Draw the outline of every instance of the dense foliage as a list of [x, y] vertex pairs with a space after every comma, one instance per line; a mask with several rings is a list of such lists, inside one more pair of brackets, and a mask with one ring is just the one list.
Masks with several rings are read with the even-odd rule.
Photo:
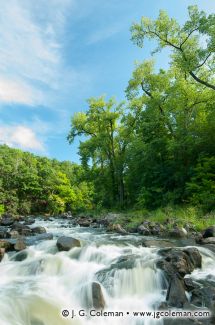
[[214, 76], [215, 68], [215, 15], [206, 16], [205, 12], [199, 12], [196, 6], [191, 6], [189, 10], [189, 20], [182, 26], [162, 11], [155, 21], [143, 17], [140, 23], [134, 24], [131, 28], [133, 42], [142, 48], [145, 38], [156, 40], [158, 45], [154, 53], [168, 46], [170, 51], [170, 64], [169, 69], [156, 71], [153, 60], [137, 63], [126, 91], [127, 102], [117, 104], [113, 99], [107, 100], [103, 97], [89, 99], [89, 110], [73, 115], [71, 123], [71, 129], [67, 139], [72, 143], [75, 137], [85, 135], [84, 139], [80, 144], [79, 151], [87, 177], [95, 184], [95, 203], [107, 207], [126, 207], [153, 208], [174, 204], [193, 204], [201, 206], [207, 211], [215, 208], [215, 171], [214, 167], [215, 143], [215, 80]]
[[36, 213], [51, 213], [55, 214], [70, 210], [70, 211], [75, 212], [85, 209], [92, 209], [92, 197], [93, 189], [92, 185], [84, 180], [82, 167], [67, 161], [61, 162], [43, 157], [39, 157], [27, 152], [23, 152], [20, 150], [10, 148], [6, 146], [0, 146], [0, 213], [4, 211], [23, 214]]
[[103, 97], [89, 99], [87, 111], [76, 113], [72, 118], [68, 140], [71, 144], [76, 137], [81, 137], [79, 152], [82, 162], [81, 166], [67, 162], [61, 162], [40, 157], [4, 146], [0, 146], [0, 212], [7, 211], [22, 213], [57, 213], [70, 210], [74, 212], [94, 208], [121, 208], [152, 209], [174, 205], [194, 205], [210, 212], [215, 208], [215, 80], [215, 14], [207, 15], [203, 12], [199, 12], [195, 5], [189, 8], [189, 18], [182, 27], [162, 11], [155, 21], [143, 17], [140, 22], [131, 26], [132, 40], [136, 45], [142, 47], [145, 39], [153, 39], [158, 46], [153, 53], [169, 47], [170, 68], [155, 70], [155, 61], [151, 60], [137, 63], [127, 87], [125, 102], [118, 103], [112, 98], [108, 100]]

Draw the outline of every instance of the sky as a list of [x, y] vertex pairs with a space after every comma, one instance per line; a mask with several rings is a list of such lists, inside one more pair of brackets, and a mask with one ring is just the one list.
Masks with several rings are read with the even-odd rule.
[[[141, 16], [156, 18], [161, 8], [165, 10], [182, 24], [187, 18], [187, 6], [196, 4], [208, 13], [215, 12], [215, 0], [209, 0], [87, 0], [0, 0], [0, 144], [5, 144], [41, 155], [62, 160], [79, 161], [78, 154], [78, 138], [73, 145], [69, 145], [66, 138], [70, 128], [70, 120], [74, 112], [87, 110], [87, 98], [103, 95], [110, 97], [115, 96], [117, 100], [124, 100], [124, 91], [131, 76], [136, 60], [141, 61], [150, 58], [153, 44], [147, 41], [143, 49], [137, 48], [130, 40], [131, 36], [129, 30], [132, 23], [140, 20]], [[169, 59], [167, 53], [163, 52], [157, 58], [157, 67], [167, 68]]]

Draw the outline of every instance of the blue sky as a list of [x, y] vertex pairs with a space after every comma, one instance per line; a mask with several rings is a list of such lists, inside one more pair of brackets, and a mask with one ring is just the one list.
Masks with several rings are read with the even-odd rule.
[[[125, 0], [23, 0], [0, 0], [0, 143], [5, 143], [12, 147], [17, 147], [38, 154], [62, 160], [78, 161], [77, 149], [78, 141], [73, 145], [68, 145], [66, 138], [69, 131], [71, 115], [77, 111], [81, 111], [87, 108], [86, 99], [92, 96], [99, 96], [105, 94], [109, 97], [114, 96], [119, 100], [124, 99], [124, 92], [134, 67], [134, 61], [150, 58], [152, 43], [146, 43], [144, 49], [139, 49], [131, 43], [129, 29], [132, 23], [140, 20], [141, 16], [157, 17], [159, 9], [163, 9], [182, 23], [186, 18], [188, 5], [196, 4], [202, 9], [208, 12], [215, 12], [215, 0], [209, 0]], [[157, 66], [168, 67], [168, 57], [165, 52], [157, 56]]]

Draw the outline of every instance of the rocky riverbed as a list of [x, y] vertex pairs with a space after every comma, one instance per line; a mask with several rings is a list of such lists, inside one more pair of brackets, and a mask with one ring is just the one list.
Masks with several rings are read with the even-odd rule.
[[[69, 214], [63, 214], [61, 218], [27, 217], [19, 217], [15, 219], [9, 215], [2, 216], [0, 228], [0, 247], [1, 269], [0, 292], [1, 297], [0, 310], [0, 324], [9, 325], [45, 325], [82, 324], [120, 324], [123, 320], [125, 324], [138, 324], [150, 325], [159, 324], [170, 325], [215, 324], [215, 320], [213, 316], [209, 318], [163, 319], [156, 319], [131, 316], [133, 311], [192, 310], [209, 310], [215, 312], [215, 239], [214, 226], [200, 233], [177, 226], [171, 232], [163, 225], [148, 222], [139, 226], [135, 233], [129, 233], [120, 224], [114, 223], [114, 215], [108, 215], [96, 221], [91, 216], [74, 218]], [[62, 317], [61, 313], [66, 307], [72, 315], [72, 310], [83, 310], [87, 311], [91, 309], [116, 312], [123, 311], [123, 319], [112, 317], [98, 316]]]

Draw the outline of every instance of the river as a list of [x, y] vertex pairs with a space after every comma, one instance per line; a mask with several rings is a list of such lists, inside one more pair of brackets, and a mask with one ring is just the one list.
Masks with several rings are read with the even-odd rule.
[[[43, 226], [54, 235], [54, 239], [36, 243], [27, 249], [27, 258], [22, 261], [15, 261], [14, 253], [6, 254], [0, 265], [0, 325], [62, 325], [77, 324], [114, 325], [123, 323], [127, 325], [162, 325], [164, 321], [151, 318], [133, 317], [132, 311], [146, 311], [155, 310], [166, 297], [166, 282], [161, 271], [154, 266], [158, 257], [157, 253], [158, 248], [148, 248], [141, 245], [142, 237], [137, 235], [122, 235], [110, 233], [105, 233], [105, 230], [69, 226], [68, 220], [43, 221], [39, 220], [35, 225]], [[113, 312], [123, 312], [123, 316], [93, 316], [78, 316], [71, 318], [73, 310], [76, 314], [82, 309], [87, 314], [89, 309], [93, 309], [92, 302], [92, 282], [98, 282], [101, 286], [106, 306], [105, 310]], [[203, 265], [201, 270], [196, 270], [189, 276], [195, 279], [211, 277], [215, 278], [215, 255], [207, 249], [201, 248], [200, 250], [203, 257]], [[61, 235], [70, 236], [81, 240], [81, 248], [77, 247], [67, 252], [58, 252], [56, 245], [56, 238]], [[109, 267], [117, 264], [120, 259], [125, 261], [134, 260], [134, 266], [125, 268], [119, 268]], [[66, 308], [71, 314], [64, 318], [61, 314]]]

